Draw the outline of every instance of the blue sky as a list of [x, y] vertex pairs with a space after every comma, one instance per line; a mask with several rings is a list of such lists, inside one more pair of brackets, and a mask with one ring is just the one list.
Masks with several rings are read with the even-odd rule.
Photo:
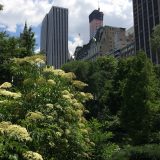
[[[6, 30], [11, 35], [15, 36], [19, 36], [20, 32], [22, 32], [24, 25], [25, 21], [27, 21], [28, 25], [32, 27], [36, 37], [36, 45], [37, 43], [36, 49], [38, 52], [40, 45], [40, 29], [43, 18], [49, 11], [53, 5], [58, 6], [64, 7], [69, 9], [69, 42], [68, 40], [70, 54], [73, 54], [74, 50], [77, 45], [83, 45], [89, 41], [89, 27], [88, 16], [93, 10], [98, 8], [98, 0], [0, 0], [0, 4], [4, 4], [4, 10], [0, 14], [0, 30]], [[100, 7], [104, 14], [104, 25], [109, 25], [128, 28], [133, 25], [133, 17], [132, 4], [131, 0], [100, 0]], [[80, 37], [77, 35], [80, 33]]]

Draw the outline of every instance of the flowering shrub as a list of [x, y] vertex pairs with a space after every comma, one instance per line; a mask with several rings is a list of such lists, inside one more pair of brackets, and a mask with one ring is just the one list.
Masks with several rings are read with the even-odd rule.
[[35, 152], [29, 151], [28, 151], [24, 153], [23, 154], [24, 159], [29, 160], [43, 160], [42, 156], [39, 154]]
[[[43, 156], [44, 159], [65, 160], [73, 159], [78, 160], [88, 160], [91, 156], [91, 149], [94, 144], [89, 137], [90, 128], [87, 125], [86, 120], [84, 117], [84, 112], [88, 112], [85, 109], [83, 104], [88, 100], [94, 98], [91, 94], [82, 92], [78, 90], [84, 88], [88, 84], [75, 80], [76, 76], [72, 73], [66, 73], [62, 70], [57, 70], [52, 67], [47, 67], [36, 64], [38, 63], [42, 63], [43, 57], [38, 57], [37, 55], [32, 57], [28, 57], [21, 59], [14, 59], [11, 70], [13, 74], [13, 82], [16, 88], [11, 88], [12, 84], [7, 83], [0, 85], [0, 100], [8, 101], [4, 103], [0, 103], [0, 107], [7, 106], [2, 111], [0, 108], [0, 112], [3, 121], [10, 121], [17, 124], [11, 124], [7, 127], [2, 126], [0, 131], [3, 133], [8, 133], [2, 136], [12, 137], [11, 141], [18, 140], [22, 144], [20, 152], [18, 148], [17, 154], [19, 159], [26, 159], [41, 160]], [[18, 90], [17, 92], [7, 91], [7, 89], [13, 90]]]

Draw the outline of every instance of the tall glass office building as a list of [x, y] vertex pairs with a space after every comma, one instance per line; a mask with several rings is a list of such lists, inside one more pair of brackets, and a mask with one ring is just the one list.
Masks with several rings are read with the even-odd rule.
[[150, 39], [153, 29], [156, 25], [160, 23], [160, 0], [133, 0], [134, 21], [135, 35], [136, 49], [137, 51], [142, 49], [143, 50], [147, 53], [148, 57], [150, 57], [154, 63], [160, 63], [160, 56], [157, 51], [157, 53], [152, 52], [151, 44]]
[[53, 6], [50, 11], [44, 18], [42, 22], [41, 33], [41, 52], [44, 52], [46, 55], [46, 59], [47, 65], [51, 65], [55, 67], [55, 68], [59, 68], [65, 63], [66, 63], [69, 57], [68, 46], [68, 9], [64, 8], [58, 7]]

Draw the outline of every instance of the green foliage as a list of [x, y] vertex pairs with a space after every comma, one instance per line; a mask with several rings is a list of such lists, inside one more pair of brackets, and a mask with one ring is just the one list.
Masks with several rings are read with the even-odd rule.
[[20, 46], [21, 48], [25, 48], [26, 50], [26, 52], [24, 52], [25, 56], [29, 56], [33, 55], [34, 51], [35, 43], [34, 32], [33, 32], [31, 27], [28, 28], [27, 23], [25, 23], [24, 29], [20, 36]]
[[120, 149], [118, 145], [115, 144], [110, 142], [110, 140], [113, 136], [111, 132], [108, 132], [104, 130], [105, 126], [101, 123], [96, 120], [97, 119], [92, 119], [89, 124], [89, 126], [91, 129], [90, 135], [91, 139], [95, 144], [94, 148], [93, 149], [93, 158], [91, 159], [100, 160], [109, 160], [115, 152], [116, 152]]
[[112, 160], [159, 160], [160, 158], [160, 154], [159, 149], [160, 151], [160, 147], [159, 145], [155, 145], [153, 144], [151, 145], [138, 146], [134, 147], [127, 147], [119, 152], [118, 152], [114, 155], [112, 156]]
[[[93, 62], [86, 62], [88, 61], [83, 62], [87, 67], [87, 63], [88, 63], [87, 74], [83, 74], [87, 76], [81, 79], [88, 83], [88, 87], [84, 90], [86, 90], [94, 95], [94, 100], [90, 101], [86, 104], [87, 108], [90, 112], [89, 117], [87, 114], [86, 117], [94, 124], [91, 119], [93, 117], [99, 120], [101, 127], [97, 127], [94, 131], [94, 126], [90, 127], [93, 128], [94, 132], [91, 137], [95, 135], [94, 140], [95, 146], [99, 147], [94, 150], [95, 155], [95, 159], [102, 158], [105, 153], [104, 149], [109, 143], [118, 145], [123, 148], [123, 146], [128, 145], [140, 145], [148, 143], [152, 143], [159, 144], [160, 140], [159, 128], [160, 124], [160, 100], [159, 102], [160, 94], [160, 85], [159, 81], [160, 77], [159, 66], [155, 67], [147, 57], [145, 53], [141, 52], [134, 56], [135, 57], [124, 58], [117, 60], [112, 57], [104, 57], [100, 58]], [[65, 71], [67, 65], [67, 71], [73, 71], [76, 75], [76, 63], [79, 65], [79, 62], [73, 62], [75, 64], [70, 63], [65, 65], [64, 69]], [[124, 153], [123, 149], [118, 155], [120, 156], [116, 159], [128, 159], [129, 152], [125, 153]], [[114, 135], [109, 139], [105, 142], [102, 140], [104, 134], [110, 133], [110, 132]], [[101, 137], [101, 140], [98, 141], [95, 137]], [[109, 155], [111, 155], [108, 152], [110, 147], [105, 152]], [[82, 73], [83, 69], [82, 71], [77, 73]], [[156, 34], [159, 36], [159, 33]]]
[[159, 49], [160, 45], [160, 25], [158, 25], [154, 28], [154, 32], [152, 34], [151, 40], [152, 48], [155, 52], [156, 51]]
[[0, 11], [3, 10], [3, 6], [4, 5], [0, 4]]
[[70, 63], [65, 64], [62, 68], [63, 69], [67, 72], [71, 71], [74, 72], [78, 79], [87, 83], [88, 85], [89, 86], [85, 88], [85, 91], [92, 93], [94, 96], [94, 100], [91, 101], [86, 104], [87, 108], [90, 112], [89, 116], [87, 117], [102, 117], [100, 118], [104, 117], [104, 114], [101, 114], [108, 110], [108, 103], [110, 95], [110, 90], [112, 90], [112, 86], [113, 78], [116, 72], [117, 66], [117, 61], [114, 57], [110, 56], [106, 56], [108, 57], [102, 57], [98, 58], [95, 62], [79, 61], [75, 61]]
[[84, 61], [72, 61], [72, 62], [64, 64], [62, 67], [63, 70], [67, 72], [71, 72], [75, 73], [75, 74], [77, 78], [78, 79], [84, 82], [88, 82], [88, 78], [89, 74], [90, 64], [88, 62]]
[[143, 52], [132, 57], [120, 59], [116, 59], [111, 56], [101, 57], [92, 62], [86, 61], [73, 61], [64, 65], [63, 68], [66, 72], [62, 70], [56, 70], [52, 67], [45, 66], [45, 58], [41, 55], [28, 56], [33, 54], [34, 35], [31, 28], [29, 30], [26, 23], [20, 39], [8, 36], [5, 32], [0, 32], [0, 85], [0, 115], [0, 159], [40, 160], [44, 159], [49, 160], [86, 160], [90, 159], [97, 160], [112, 160], [116, 159], [120, 160], [151, 159], [159, 159], [160, 127], [160, 71], [159, 66], [154, 66]]
[[11, 37], [10, 37], [5, 33], [7, 32], [0, 32], [0, 75], [1, 73], [0, 79], [0, 83], [4, 83], [3, 82], [7, 81], [11, 82], [12, 78], [10, 71], [9, 72], [10, 64], [12, 62], [10, 62], [12, 58], [17, 57], [23, 57], [28, 54], [27, 53], [25, 48], [20, 47], [20, 43], [19, 38]]
[[150, 111], [152, 106], [153, 108], [153, 102], [155, 99], [155, 92], [156, 88], [155, 83], [156, 81], [155, 76], [151, 62], [149, 61], [144, 53], [138, 53], [138, 55], [131, 60], [129, 64], [130, 68], [128, 75], [127, 73], [127, 78], [123, 93], [124, 100], [123, 105], [121, 118], [122, 124], [131, 137], [133, 141], [133, 143], [138, 144], [144, 143], [148, 142], [149, 135], [150, 129], [149, 129], [151, 125], [150, 122]]

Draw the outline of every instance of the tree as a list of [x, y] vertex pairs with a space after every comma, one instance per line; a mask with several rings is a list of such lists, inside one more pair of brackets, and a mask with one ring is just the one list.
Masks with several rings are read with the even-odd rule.
[[109, 160], [112, 156], [116, 152], [120, 149], [119, 146], [114, 143], [110, 142], [113, 136], [112, 132], [105, 131], [105, 125], [97, 120], [98, 119], [91, 119], [93, 120], [89, 121], [89, 126], [91, 129], [90, 135], [91, 139], [94, 143], [95, 144], [93, 148], [93, 152], [92, 159], [95, 160]]
[[129, 70], [123, 91], [123, 104], [122, 108], [121, 121], [122, 125], [129, 135], [129, 136], [132, 140], [133, 145], [134, 144], [144, 144], [148, 142], [149, 142], [149, 136], [151, 131], [150, 126], [151, 128], [151, 111], [154, 106], [155, 101], [156, 97], [155, 93], [157, 89], [156, 86], [157, 82], [155, 76], [154, 70], [153, 69], [153, 65], [147, 57], [145, 53], [141, 52], [136, 56], [132, 58], [128, 64]]
[[70, 71], [74, 72], [78, 79], [87, 83], [88, 85], [85, 89], [85, 91], [92, 93], [94, 96], [94, 100], [87, 102], [87, 108], [90, 112], [89, 117], [99, 117], [97, 116], [105, 117], [105, 112], [103, 111], [108, 109], [108, 107], [109, 93], [112, 87], [112, 84], [113, 78], [116, 72], [117, 66], [117, 61], [114, 57], [110, 56], [104, 56], [106, 57], [101, 57], [97, 59], [97, 60], [93, 62], [87, 61], [76, 61], [66, 64], [62, 67], [65, 71], [69, 72]]
[[3, 6], [4, 5], [0, 4], [0, 11], [3, 10]]
[[155, 52], [156, 51], [160, 48], [160, 25], [158, 25], [154, 28], [154, 32], [152, 33], [151, 40], [152, 48]]
[[34, 32], [32, 32], [32, 28], [30, 27], [28, 28], [26, 21], [25, 24], [24, 29], [20, 36], [20, 47], [24, 47], [26, 50], [26, 55], [24, 56], [28, 56], [33, 55], [34, 51], [35, 43]]

